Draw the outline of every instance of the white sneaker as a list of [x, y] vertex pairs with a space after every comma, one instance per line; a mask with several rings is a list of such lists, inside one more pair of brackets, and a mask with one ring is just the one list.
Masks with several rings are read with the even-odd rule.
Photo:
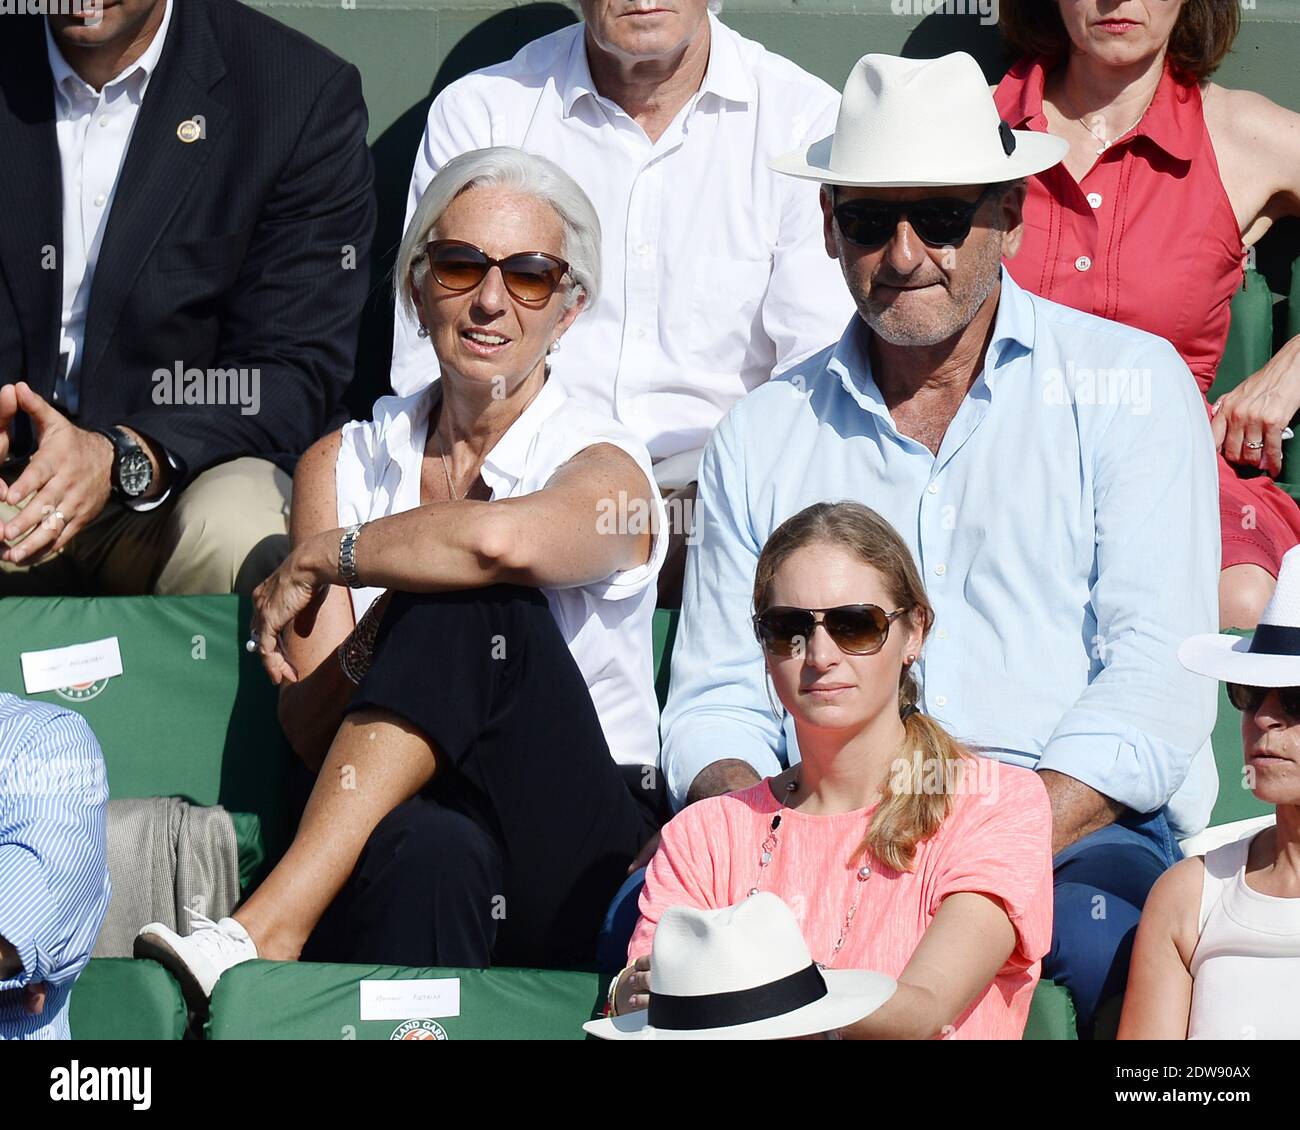
[[258, 957], [255, 944], [239, 922], [228, 916], [216, 922], [197, 912], [190, 911], [193, 918], [191, 933], [184, 938], [162, 923], [152, 923], [143, 927], [136, 937], [133, 948], [134, 957], [157, 960], [177, 979], [187, 1003], [196, 1011], [205, 1011], [214, 986], [225, 971], [236, 965]]

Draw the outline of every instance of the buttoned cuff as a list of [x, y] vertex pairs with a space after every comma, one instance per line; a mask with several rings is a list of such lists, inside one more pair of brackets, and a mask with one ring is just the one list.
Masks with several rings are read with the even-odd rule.
[[1072, 777], [1140, 814], [1153, 813], [1166, 805], [1185, 775], [1190, 758], [1177, 759], [1171, 746], [1162, 751], [1155, 748], [1151, 739], [1135, 727], [1127, 727], [1121, 732], [1099, 726], [1090, 730], [1085, 724], [1075, 723], [1069, 732], [1058, 732], [1048, 743], [1038, 764], [1038, 770], [1051, 770]]

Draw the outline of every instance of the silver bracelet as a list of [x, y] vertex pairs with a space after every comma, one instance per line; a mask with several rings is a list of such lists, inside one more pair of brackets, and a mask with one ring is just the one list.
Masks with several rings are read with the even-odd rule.
[[361, 587], [361, 582], [356, 571], [356, 545], [363, 523], [357, 523], [346, 528], [341, 536], [339, 550], [339, 571], [340, 577], [344, 584], [352, 588]]

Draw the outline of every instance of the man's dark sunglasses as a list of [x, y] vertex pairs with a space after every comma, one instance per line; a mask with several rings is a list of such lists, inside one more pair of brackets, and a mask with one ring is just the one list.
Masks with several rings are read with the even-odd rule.
[[1300, 687], [1267, 688], [1233, 683], [1227, 683], [1227, 694], [1232, 705], [1241, 712], [1253, 714], [1258, 711], [1264, 701], [1271, 692], [1276, 691], [1283, 711], [1289, 718], [1300, 719]]
[[771, 607], [753, 617], [753, 625], [758, 639], [768, 653], [776, 657], [787, 658], [808, 645], [817, 624], [821, 624], [842, 652], [855, 655], [869, 655], [879, 651], [886, 641], [892, 622], [909, 610], [905, 608], [888, 613], [874, 604], [857, 604], [823, 609], [807, 609], [784, 606]]
[[499, 267], [507, 291], [517, 300], [527, 303], [542, 303], [552, 296], [569, 270], [568, 262], [547, 253], [535, 251], [515, 253], [501, 259], [492, 258], [481, 249], [471, 244], [454, 240], [432, 240], [425, 246], [431, 274], [442, 287], [455, 293], [466, 293], [480, 285], [493, 267]]
[[842, 201], [834, 206], [833, 213], [840, 232], [846, 240], [864, 249], [875, 250], [885, 245], [894, 235], [902, 218], [906, 217], [919, 238], [928, 245], [936, 248], [960, 245], [969, 235], [976, 213], [985, 200], [999, 190], [999, 185], [989, 185], [973, 202], [945, 196], [911, 201], [885, 201], [863, 198]]

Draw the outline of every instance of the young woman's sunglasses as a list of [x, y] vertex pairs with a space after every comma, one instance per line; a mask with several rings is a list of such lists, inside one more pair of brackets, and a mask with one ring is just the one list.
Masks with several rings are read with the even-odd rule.
[[426, 253], [433, 278], [444, 288], [455, 293], [469, 292], [479, 286], [492, 268], [499, 267], [507, 291], [517, 300], [527, 303], [538, 303], [548, 300], [554, 293], [569, 270], [569, 264], [555, 256], [541, 252], [519, 252], [501, 259], [492, 258], [481, 249], [471, 244], [453, 240], [433, 240], [426, 245]]
[[752, 618], [757, 637], [767, 652], [775, 657], [786, 658], [808, 645], [817, 624], [821, 624], [841, 651], [855, 655], [869, 655], [879, 651], [886, 641], [892, 622], [909, 610], [905, 608], [888, 613], [873, 604], [857, 604], [824, 609], [806, 609], [782, 606], [770, 607]]
[[1270, 688], [1231, 683], [1227, 683], [1227, 695], [1232, 705], [1244, 713], [1255, 713], [1269, 694], [1276, 689], [1282, 709], [1287, 716], [1294, 719], [1300, 719], [1300, 687]]
[[960, 245], [969, 235], [976, 212], [985, 200], [997, 190], [998, 186], [990, 185], [972, 202], [957, 198], [938, 197], [912, 201], [883, 201], [861, 198], [843, 201], [834, 206], [835, 220], [844, 238], [855, 245], [874, 251], [885, 245], [895, 233], [901, 218], [906, 217], [919, 238], [928, 245], [936, 248]]

